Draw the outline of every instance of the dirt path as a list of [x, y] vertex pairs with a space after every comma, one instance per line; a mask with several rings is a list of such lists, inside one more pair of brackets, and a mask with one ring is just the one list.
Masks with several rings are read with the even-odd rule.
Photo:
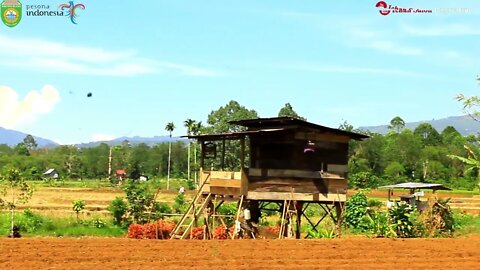
[[371, 239], [361, 238], [322, 240], [236, 240], [219, 241], [173, 240], [141, 240], [106, 238], [65, 239], [47, 238], [0, 239], [0, 269], [190, 269], [395, 269], [480, 269], [480, 235], [465, 238], [447, 239]]

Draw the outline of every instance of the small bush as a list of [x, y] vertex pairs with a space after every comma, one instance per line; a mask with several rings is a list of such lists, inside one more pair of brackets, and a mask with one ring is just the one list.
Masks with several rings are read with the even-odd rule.
[[[217, 213], [223, 215], [228, 215], [235, 216], [237, 212], [237, 205], [234, 203], [225, 203], [227, 204], [223, 204], [217, 209]], [[227, 226], [232, 226], [234, 222], [235, 217], [228, 217], [224, 218], [225, 221]]]
[[411, 237], [415, 237], [414, 228], [414, 218], [411, 218], [411, 215], [415, 212], [412, 206], [408, 204], [404, 203], [398, 203], [389, 209], [390, 222], [394, 227], [396, 233], [398, 237], [407, 238]]
[[370, 229], [370, 224], [369, 219], [370, 218], [366, 217], [367, 213], [367, 204], [368, 200], [366, 195], [362, 192], [358, 192], [346, 201], [344, 216], [346, 225], [350, 228], [354, 230], [361, 231], [366, 231]]
[[314, 239], [326, 238], [331, 239], [335, 237], [335, 228], [320, 228], [316, 231], [312, 229], [311, 229], [307, 231], [308, 236]]
[[44, 220], [40, 215], [36, 214], [32, 211], [29, 209], [25, 209], [22, 216], [19, 216], [16, 220], [16, 225], [19, 227], [20, 231], [29, 232], [27, 233], [32, 233], [36, 231], [43, 225], [44, 221]]
[[317, 216], [321, 216], [324, 214], [324, 210], [317, 204], [310, 204], [305, 210], [304, 214], [309, 218]]
[[371, 208], [375, 208], [379, 209], [380, 208], [384, 205], [383, 202], [377, 199], [368, 199], [367, 206], [367, 207]]
[[178, 194], [175, 198], [175, 203], [174, 201], [173, 209], [175, 213], [183, 213], [187, 210], [186, 209], [188, 206], [185, 201], [185, 195], [183, 194]]
[[153, 208], [149, 220], [156, 220], [163, 219], [165, 214], [173, 213], [172, 209], [171, 209], [167, 203], [155, 202], [153, 206]]
[[90, 222], [91, 226], [95, 228], [104, 228], [106, 225], [105, 221], [104, 221], [100, 218], [98, 217], [93, 218]]
[[128, 207], [126, 202], [120, 197], [116, 197], [109, 205], [107, 209], [111, 214], [113, 218], [113, 223], [116, 225], [122, 225], [122, 224], [124, 220], [124, 215], [126, 214]]
[[349, 183], [350, 187], [361, 189], [368, 188], [373, 188], [378, 187], [380, 180], [379, 178], [370, 172], [359, 172], [353, 174], [349, 176]]

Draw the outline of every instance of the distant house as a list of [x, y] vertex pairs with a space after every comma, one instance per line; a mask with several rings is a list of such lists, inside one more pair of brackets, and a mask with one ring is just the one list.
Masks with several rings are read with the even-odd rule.
[[59, 178], [59, 174], [57, 170], [53, 168], [52, 168], [50, 169], [49, 169], [45, 172], [43, 174], [44, 177], [48, 178], [57, 179]]
[[123, 180], [126, 178], [126, 173], [124, 169], [117, 169], [116, 172], [116, 178], [122, 181]]

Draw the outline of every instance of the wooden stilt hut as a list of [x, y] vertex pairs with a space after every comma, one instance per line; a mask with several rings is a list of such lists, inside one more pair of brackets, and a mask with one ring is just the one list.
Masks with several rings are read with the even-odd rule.
[[[242, 209], [247, 209], [256, 211], [276, 210], [281, 213], [281, 230], [278, 237], [301, 237], [300, 232], [302, 218], [311, 224], [313, 231], [327, 217], [333, 218], [334, 223], [338, 221], [346, 199], [347, 179], [348, 146], [351, 139], [359, 140], [369, 137], [365, 135], [327, 127], [289, 117], [276, 117], [243, 120], [229, 122], [239, 127], [237, 132], [189, 136], [189, 138], [198, 140], [202, 150], [201, 155], [198, 192], [189, 208], [172, 234], [172, 238], [185, 238], [203, 213], [207, 222], [219, 205], [226, 201], [238, 201], [238, 210], [236, 220], [240, 218]], [[304, 212], [311, 204], [317, 204], [324, 210], [324, 214], [317, 222], [313, 222]], [[209, 212], [205, 217], [205, 208]]]

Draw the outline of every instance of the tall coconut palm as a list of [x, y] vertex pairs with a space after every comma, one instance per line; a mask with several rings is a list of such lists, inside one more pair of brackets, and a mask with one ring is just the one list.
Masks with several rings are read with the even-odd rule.
[[[187, 157], [187, 179], [190, 180], [191, 171], [190, 164], [191, 157], [190, 152], [191, 146], [190, 139], [188, 140]], [[196, 125], [196, 121], [192, 119], [188, 119], [184, 121], [184, 125], [187, 129], [187, 133], [189, 137], [191, 134], [192, 128]]]
[[[194, 144], [194, 169], [195, 167], [194, 174], [194, 180], [198, 187], [197, 170], [197, 146], [198, 145]], [[202, 121], [198, 122], [192, 126], [191, 131], [192, 135], [199, 135], [202, 127]]]
[[[167, 190], [169, 190], [170, 184], [169, 186], [170, 179], [171, 161], [171, 147], [172, 143], [170, 139], [169, 143], [168, 161], [167, 174]], [[175, 128], [175, 126], [173, 122], [170, 122], [166, 124], [165, 130], [169, 132], [169, 136], [170, 138], [172, 137], [172, 133]]]

